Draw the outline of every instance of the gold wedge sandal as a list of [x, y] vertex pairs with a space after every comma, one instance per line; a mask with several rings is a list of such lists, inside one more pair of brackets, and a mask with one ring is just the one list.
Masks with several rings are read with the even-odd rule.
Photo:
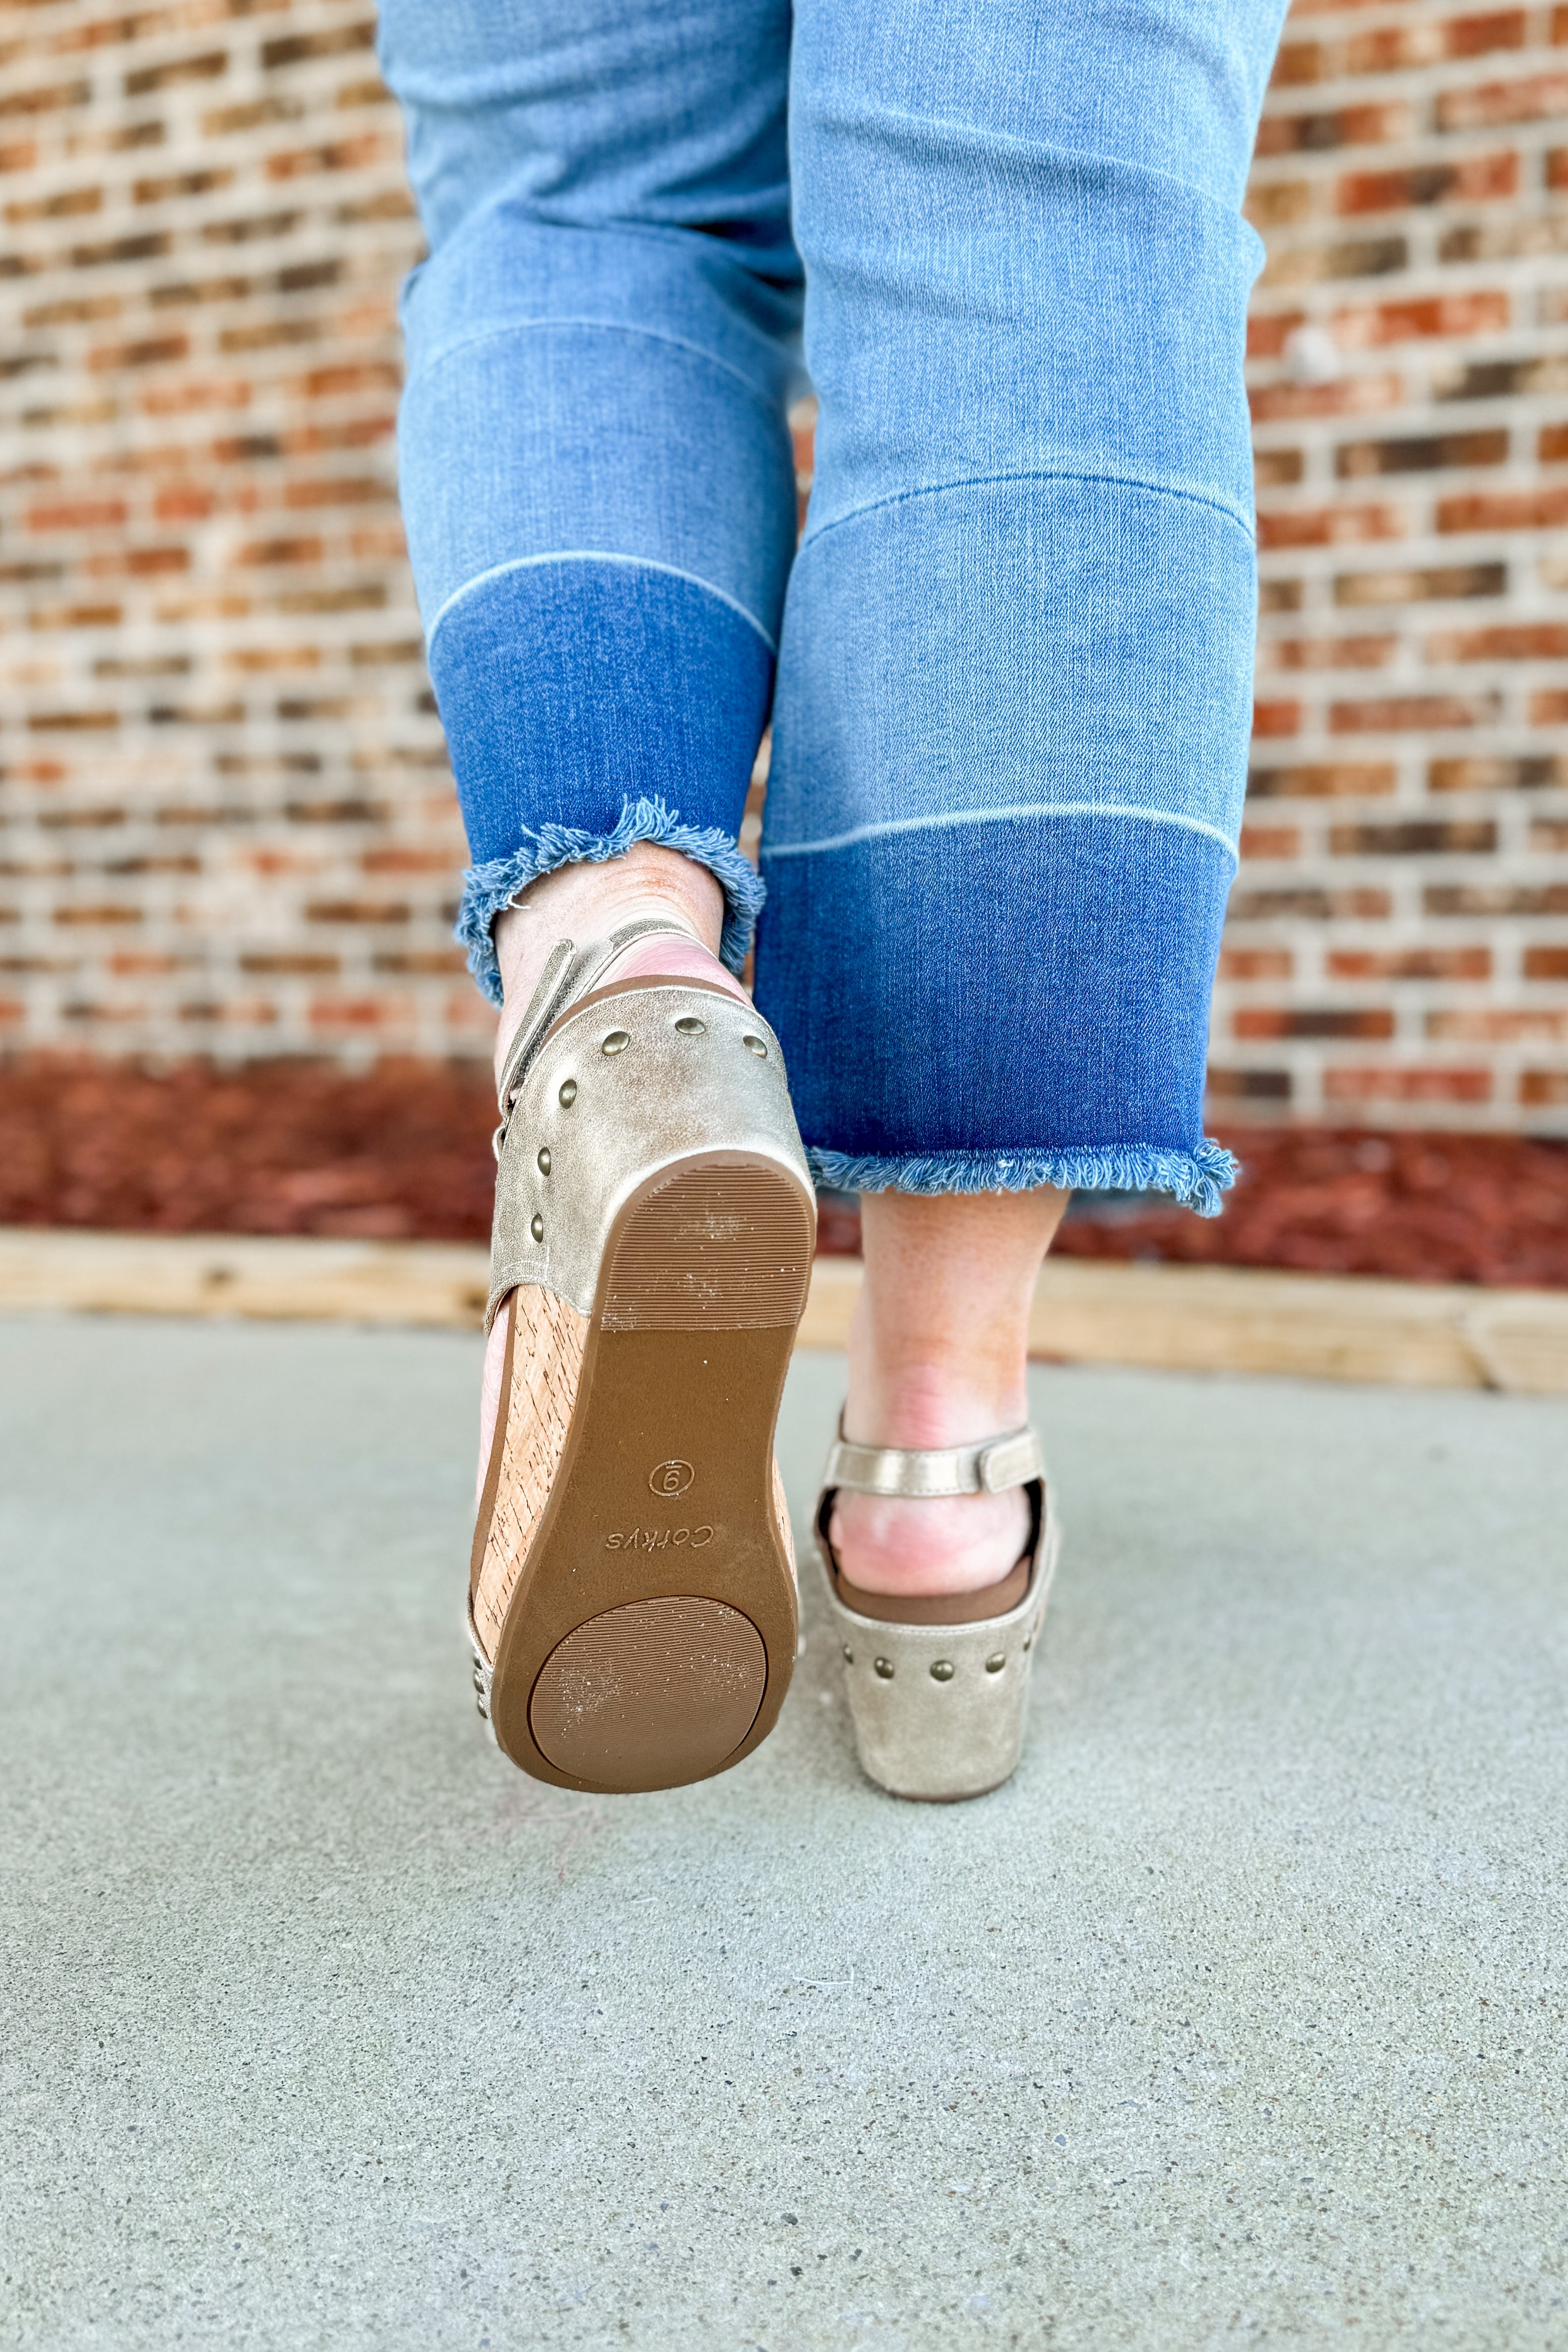
[[810, 1277], [816, 1210], [776, 1036], [752, 1008], [716, 985], [673, 976], [612, 981], [612, 965], [636, 940], [690, 932], [656, 919], [630, 924], [590, 947], [556, 946], [508, 1055], [501, 1084], [489, 1323], [507, 1315], [502, 1393], [472, 1548], [469, 1618], [478, 1704], [501, 1750], [534, 1778], [582, 1791], [649, 1791], [709, 1777], [750, 1754], [777, 1720], [796, 1658], [798, 1612], [792, 1545], [772, 1446], [779, 1397]]
[[[1060, 1546], [1060, 1527], [1050, 1497], [1037, 1434], [1028, 1426], [967, 1447], [917, 1451], [858, 1445], [839, 1438], [829, 1456], [815, 1525], [861, 1762], [869, 1777], [895, 1796], [931, 1801], [952, 1801], [988, 1793], [1011, 1777], [1021, 1751], [1033, 1659]], [[1007, 1579], [977, 1592], [904, 1598], [866, 1591], [843, 1577], [829, 1537], [833, 1504], [839, 1489], [886, 1496], [931, 1497], [1004, 1490], [1026, 1486], [1033, 1517], [1029, 1544]]]

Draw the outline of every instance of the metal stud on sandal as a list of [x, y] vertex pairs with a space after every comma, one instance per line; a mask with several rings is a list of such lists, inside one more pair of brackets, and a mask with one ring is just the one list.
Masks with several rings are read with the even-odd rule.
[[[987, 1793], [1011, 1776], [1021, 1752], [1031, 1668], [1060, 1544], [1060, 1526], [1049, 1496], [1038, 1438], [1028, 1426], [967, 1447], [919, 1451], [862, 1446], [840, 1439], [830, 1453], [815, 1523], [860, 1758], [867, 1775], [895, 1796], [935, 1801], [955, 1801]], [[1030, 1542], [1011, 1573], [998, 1585], [975, 1592], [908, 1599], [868, 1592], [844, 1579], [829, 1537], [838, 1490], [914, 1498], [1001, 1491], [1026, 1486], [1033, 1513]]]
[[474, 1539], [468, 1614], [479, 1706], [503, 1751], [534, 1778], [579, 1790], [625, 1791], [672, 1787], [723, 1770], [757, 1747], [779, 1716], [797, 1652], [793, 1551], [772, 1449], [779, 1401], [810, 1277], [815, 1205], [776, 1037], [750, 1005], [714, 983], [653, 975], [613, 982], [611, 967], [635, 940], [682, 928], [655, 920], [631, 924], [590, 947], [556, 946], [508, 1055], [501, 1083], [489, 1322], [508, 1316], [502, 1393]]

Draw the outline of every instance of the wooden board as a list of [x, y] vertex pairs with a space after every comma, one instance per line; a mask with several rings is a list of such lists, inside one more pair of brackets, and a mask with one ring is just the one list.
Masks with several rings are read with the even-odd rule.
[[[1058, 1360], [1568, 1394], [1568, 1293], [1421, 1285], [1248, 1269], [1127, 1265], [1065, 1259], [1047, 1263], [1031, 1316], [1031, 1352]], [[486, 1252], [468, 1245], [298, 1238], [118, 1234], [55, 1229], [0, 1228], [0, 1308], [335, 1320], [477, 1328], [488, 1283]], [[862, 1273], [857, 1260], [819, 1259], [798, 1345], [842, 1347]]]

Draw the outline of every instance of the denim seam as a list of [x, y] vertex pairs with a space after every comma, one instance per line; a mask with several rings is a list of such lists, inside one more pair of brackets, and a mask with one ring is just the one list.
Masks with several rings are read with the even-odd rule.
[[1166, 1193], [1204, 1218], [1220, 1214], [1221, 1194], [1233, 1184], [1240, 1168], [1226, 1148], [1206, 1137], [1191, 1151], [1136, 1144], [1071, 1146], [923, 1154], [856, 1155], [808, 1145], [807, 1157], [813, 1180], [826, 1190], [865, 1192], [893, 1190], [918, 1195], [1019, 1192], [1039, 1189], [1137, 1191]]
[[570, 327], [608, 334], [622, 334], [659, 342], [685, 352], [733, 378], [770, 415], [775, 405], [737, 365], [685, 338], [633, 323], [581, 317], [539, 316], [521, 318], [444, 346], [410, 373], [405, 383], [404, 393], [451, 359], [485, 343], [518, 331]]
[[610, 551], [588, 550], [558, 550], [526, 557], [514, 558], [492, 566], [454, 590], [438, 608], [426, 635], [427, 652], [433, 649], [436, 633], [451, 611], [468, 595], [491, 582], [518, 571], [551, 563], [601, 562], [647, 570], [686, 582], [722, 603], [750, 625], [776, 656], [778, 642], [753, 614], [728, 593], [692, 572], [654, 560]]
[[725, 894], [726, 912], [719, 953], [727, 968], [738, 974], [750, 950], [758, 919], [767, 897], [766, 885], [730, 835], [716, 827], [690, 826], [662, 798], [625, 798], [617, 823], [607, 835], [556, 824], [523, 829], [520, 845], [507, 856], [475, 865], [465, 873], [455, 940], [467, 950], [468, 968], [482, 993], [497, 1007], [502, 1003], [500, 977], [492, 932], [495, 919], [529, 882], [570, 863], [607, 863], [643, 840], [681, 851], [713, 873]]
[[1234, 861], [1239, 856], [1236, 844], [1217, 826], [1186, 814], [1135, 805], [1092, 803], [1011, 804], [992, 810], [954, 812], [869, 824], [818, 841], [764, 845], [760, 854], [765, 860], [827, 853], [863, 842], [901, 834], [972, 824], [1003, 822], [1022, 817], [1091, 816], [1118, 817], [1190, 830], [1216, 840]]
[[1255, 523], [1223, 499], [1196, 491], [1176, 488], [1150, 479], [1077, 468], [1048, 467], [1005, 472], [985, 477], [966, 477], [893, 493], [836, 516], [802, 538], [798, 559], [831, 532], [863, 517], [893, 507], [961, 490], [1033, 481], [1072, 481], [1103, 484], [1177, 500], [1213, 511], [1238, 526], [1250, 545], [1256, 545]]

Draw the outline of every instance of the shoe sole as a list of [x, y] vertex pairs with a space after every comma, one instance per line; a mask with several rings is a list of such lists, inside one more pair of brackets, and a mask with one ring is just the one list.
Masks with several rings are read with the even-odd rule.
[[[489, 1713], [497, 1745], [528, 1774], [558, 1786], [600, 1792], [649, 1791], [700, 1780], [741, 1761], [772, 1729], [788, 1688], [797, 1648], [798, 1606], [791, 1554], [773, 1465], [773, 1434], [796, 1327], [805, 1306], [814, 1233], [814, 1202], [799, 1181], [775, 1161], [735, 1153], [703, 1152], [660, 1170], [622, 1207], [608, 1236], [592, 1315], [585, 1320], [543, 1292], [513, 1293], [500, 1412], [476, 1535], [476, 1565], [507, 1505], [503, 1472], [534, 1477], [545, 1492], [517, 1497], [531, 1531], [495, 1643]], [[521, 1314], [553, 1315], [549, 1363], [517, 1341]], [[556, 1417], [554, 1468], [540, 1459], [536, 1436], [544, 1412]], [[573, 1354], [580, 1358], [563, 1433], [558, 1425]]]

